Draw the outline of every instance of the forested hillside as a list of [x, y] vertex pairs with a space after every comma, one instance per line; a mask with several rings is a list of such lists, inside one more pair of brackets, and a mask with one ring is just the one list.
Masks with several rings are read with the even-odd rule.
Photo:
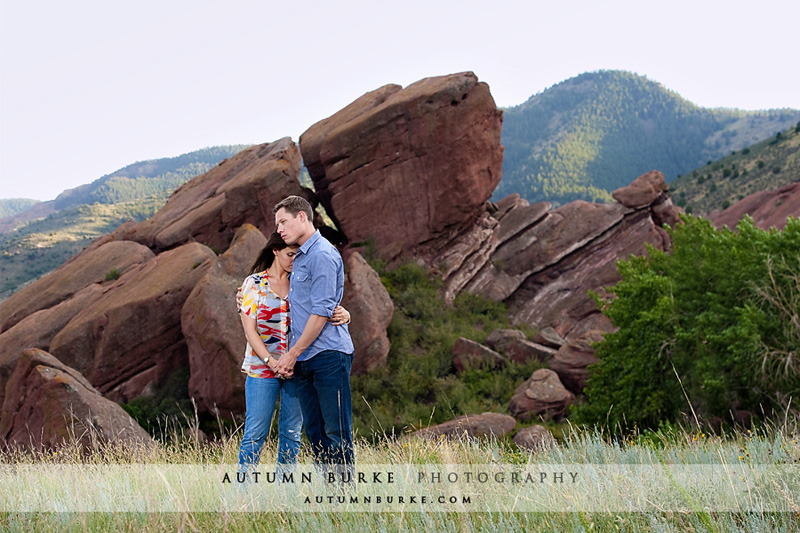
[[0, 300], [6, 298], [22, 285], [54, 269], [90, 243], [93, 239], [110, 232], [128, 219], [141, 221], [155, 213], [166, 201], [171, 192], [185, 182], [245, 148], [243, 145], [207, 148], [175, 157], [134, 163], [85, 185], [63, 192], [54, 201], [36, 203], [33, 211], [48, 207], [46, 216], [34, 215], [26, 221], [24, 209], [11, 215], [21, 218], [22, 222], [13, 222], [14, 229], [0, 234]]
[[795, 124], [800, 118], [800, 110], [777, 110], [750, 112], [728, 109], [707, 109], [698, 107], [657, 83], [635, 74], [618, 71], [601, 71], [581, 75], [553, 86], [522, 104], [505, 110], [502, 138], [505, 149], [502, 180], [493, 197], [497, 199], [516, 191], [532, 202], [545, 199], [561, 204], [577, 199], [609, 201], [611, 191], [626, 184], [644, 172], [655, 169], [663, 172], [668, 181], [701, 165], [769, 137]]
[[690, 213], [708, 217], [712, 212], [724, 210], [734, 203], [755, 192], [777, 189], [782, 186], [795, 181], [800, 181], [800, 122], [795, 126], [783, 131], [768, 139], [732, 153], [720, 159], [708, 163], [673, 181], [670, 185], [674, 202]]
[[39, 202], [38, 200], [23, 198], [14, 198], [10, 199], [0, 199], [0, 218], [11, 216], [26, 210]]
[[85, 185], [65, 191], [55, 199], [55, 207], [59, 209], [93, 203], [109, 204], [130, 201], [148, 197], [168, 195], [179, 186], [193, 177], [206, 171], [213, 166], [244, 149], [247, 145], [231, 145], [206, 148], [175, 157], [136, 162]]

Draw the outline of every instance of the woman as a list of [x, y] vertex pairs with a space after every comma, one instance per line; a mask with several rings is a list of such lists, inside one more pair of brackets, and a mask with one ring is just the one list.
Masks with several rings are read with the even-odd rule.
[[[251, 273], [245, 280], [241, 288], [240, 315], [246, 338], [248, 342], [242, 369], [247, 375], [245, 383], [246, 414], [244, 434], [239, 453], [239, 467], [257, 464], [263, 444], [270, 428], [277, 398], [280, 393], [278, 460], [279, 465], [295, 464], [300, 446], [300, 437], [303, 419], [293, 380], [278, 378], [272, 370], [279, 357], [288, 350], [287, 342], [290, 323], [288, 304], [289, 276], [298, 246], [287, 246], [279, 234], [273, 233], [251, 269]], [[350, 321], [349, 313], [342, 307], [337, 307], [330, 321], [336, 326]]]

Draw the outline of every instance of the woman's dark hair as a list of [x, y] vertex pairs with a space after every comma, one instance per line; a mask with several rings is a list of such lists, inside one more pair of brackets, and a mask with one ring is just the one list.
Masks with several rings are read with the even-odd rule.
[[272, 265], [275, 256], [273, 251], [285, 249], [288, 246], [278, 232], [272, 232], [268, 241], [251, 267], [249, 274], [261, 272], [267, 269]]

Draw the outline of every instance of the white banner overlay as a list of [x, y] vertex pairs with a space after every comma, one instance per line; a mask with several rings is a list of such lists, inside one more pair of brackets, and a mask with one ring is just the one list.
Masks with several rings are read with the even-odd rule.
[[116, 465], [42, 465], [28, 464], [0, 465], [0, 512], [312, 512], [702, 512], [800, 512], [800, 464], [766, 465], [740, 463], [732, 465], [722, 464], [665, 465], [591, 464], [450, 464], [356, 465], [353, 469], [326, 470], [302, 463], [291, 472], [276, 473], [274, 465], [259, 465], [247, 477], [234, 465], [143, 464]]

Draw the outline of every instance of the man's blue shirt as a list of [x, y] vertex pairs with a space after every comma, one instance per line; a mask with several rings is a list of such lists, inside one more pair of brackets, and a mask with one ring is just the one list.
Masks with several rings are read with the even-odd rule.
[[[343, 262], [339, 253], [333, 245], [317, 231], [298, 249], [293, 263], [288, 300], [291, 322], [291, 340], [290, 345], [294, 345], [300, 337], [309, 319], [311, 314], [327, 317], [331, 317], [336, 306], [340, 304], [343, 296], [344, 282]], [[334, 350], [350, 354], [354, 351], [352, 342], [347, 325], [335, 326], [330, 323], [326, 323], [319, 335], [299, 357], [298, 361], [306, 360], [325, 350]]]

